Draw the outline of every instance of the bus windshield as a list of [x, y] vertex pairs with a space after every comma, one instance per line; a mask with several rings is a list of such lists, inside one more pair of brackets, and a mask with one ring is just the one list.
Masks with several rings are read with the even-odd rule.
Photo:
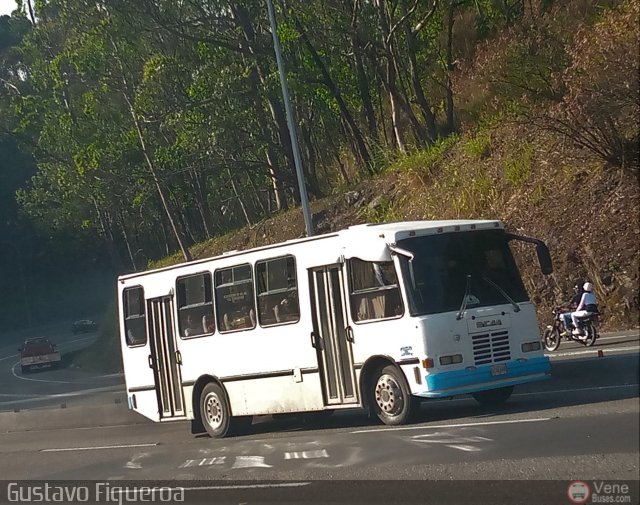
[[415, 237], [399, 241], [397, 247], [412, 254], [412, 259], [407, 255], [399, 255], [402, 272], [408, 295], [409, 311], [411, 315], [424, 315], [444, 312], [459, 311], [461, 307], [472, 308], [527, 301], [528, 297], [512, 254], [504, 230], [482, 230]]

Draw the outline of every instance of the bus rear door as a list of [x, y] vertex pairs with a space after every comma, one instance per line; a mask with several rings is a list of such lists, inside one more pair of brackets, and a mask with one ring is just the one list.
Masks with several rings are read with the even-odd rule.
[[358, 391], [354, 367], [352, 345], [353, 339], [351, 329], [347, 327], [346, 308], [344, 297], [344, 278], [342, 265], [336, 264], [310, 269], [310, 281], [311, 299], [313, 314], [313, 323], [312, 344], [316, 349], [323, 390], [325, 405], [350, 405], [358, 403]]
[[150, 344], [149, 366], [153, 369], [154, 375], [160, 420], [177, 417], [185, 417], [184, 397], [182, 387], [180, 366], [183, 360], [177, 347], [173, 321], [173, 297], [165, 296], [147, 300], [148, 326], [148, 332]]

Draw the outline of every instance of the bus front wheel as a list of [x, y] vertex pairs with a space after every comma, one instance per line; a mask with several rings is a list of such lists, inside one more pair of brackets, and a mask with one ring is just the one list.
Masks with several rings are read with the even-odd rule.
[[230, 407], [225, 393], [221, 386], [215, 383], [208, 383], [203, 389], [200, 398], [200, 415], [202, 424], [209, 435], [214, 438], [223, 438], [228, 434], [231, 424]]
[[371, 381], [370, 402], [378, 418], [386, 425], [398, 425], [406, 423], [416, 411], [417, 402], [412, 396], [401, 371], [395, 366], [389, 365], [378, 370]]
[[497, 406], [506, 402], [513, 392], [514, 386], [505, 387], [472, 393], [472, 395], [476, 401], [482, 405], [491, 406]]

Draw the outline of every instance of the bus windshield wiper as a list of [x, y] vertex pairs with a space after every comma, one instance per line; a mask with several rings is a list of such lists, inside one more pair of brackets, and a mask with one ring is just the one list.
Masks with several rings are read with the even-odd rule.
[[507, 300], [511, 303], [514, 308], [514, 312], [519, 312], [521, 309], [517, 303], [497, 284], [488, 277], [482, 276], [482, 279], [493, 287]]
[[456, 321], [462, 319], [465, 310], [468, 302], [468, 295], [470, 294], [471, 282], [471, 275], [467, 274], [466, 278], [466, 282], [465, 291], [463, 297], [462, 303], [456, 317]]

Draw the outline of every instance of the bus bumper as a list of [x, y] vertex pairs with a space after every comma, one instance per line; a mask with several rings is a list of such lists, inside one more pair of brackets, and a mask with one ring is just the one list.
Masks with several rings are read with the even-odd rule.
[[551, 369], [548, 356], [529, 359], [525, 361], [510, 361], [505, 363], [507, 368], [506, 372], [499, 375], [492, 375], [492, 365], [484, 365], [468, 369], [434, 373], [426, 376], [427, 391], [415, 394], [418, 396], [428, 398], [437, 398], [455, 396], [479, 391], [499, 388], [543, 380], [550, 377]]

